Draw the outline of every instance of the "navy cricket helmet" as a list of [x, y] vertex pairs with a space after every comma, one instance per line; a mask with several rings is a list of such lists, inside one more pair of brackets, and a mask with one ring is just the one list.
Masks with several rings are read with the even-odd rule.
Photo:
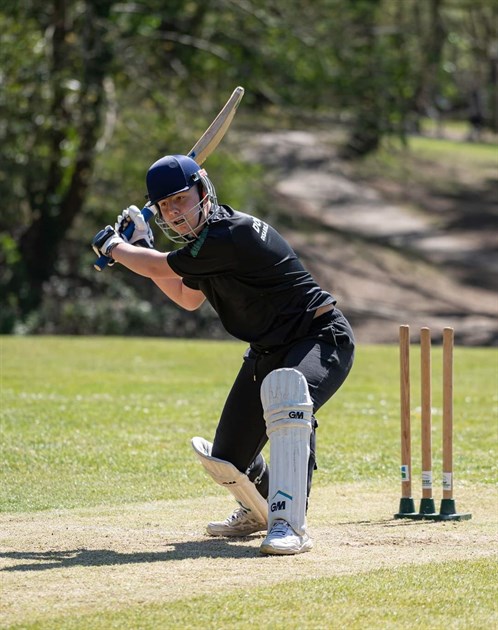
[[151, 165], [146, 176], [146, 183], [149, 201], [151, 204], [155, 204], [162, 199], [190, 189], [200, 180], [200, 175], [201, 167], [192, 159], [187, 156], [181, 155], [169, 155], [161, 158]]
[[[198, 237], [199, 231], [217, 211], [218, 207], [216, 192], [205, 170], [198, 165], [195, 161], [187, 156], [178, 154], [165, 156], [156, 161], [149, 169], [146, 176], [146, 181], [149, 203], [156, 206], [155, 222], [170, 240], [177, 242], [189, 242]], [[200, 201], [181, 215], [181, 219], [189, 228], [188, 232], [178, 233], [178, 225], [167, 221], [162, 215], [158, 205], [161, 200], [189, 190], [197, 184], [199, 185]]]

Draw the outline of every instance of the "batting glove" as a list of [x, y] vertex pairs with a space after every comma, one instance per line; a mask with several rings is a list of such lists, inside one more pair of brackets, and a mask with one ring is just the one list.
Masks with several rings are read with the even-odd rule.
[[95, 236], [92, 241], [92, 247], [97, 256], [104, 255], [112, 259], [108, 264], [113, 266], [114, 262], [111, 255], [113, 248], [120, 243], [125, 243], [124, 239], [118, 234], [112, 226], [108, 225]]
[[[142, 247], [154, 249], [154, 238], [152, 230], [150, 226], [145, 220], [138, 207], [134, 205], [127, 207], [117, 218], [114, 230], [124, 239], [131, 244]], [[130, 237], [126, 237], [124, 233], [130, 223], [133, 223], [134, 227], [133, 233]]]

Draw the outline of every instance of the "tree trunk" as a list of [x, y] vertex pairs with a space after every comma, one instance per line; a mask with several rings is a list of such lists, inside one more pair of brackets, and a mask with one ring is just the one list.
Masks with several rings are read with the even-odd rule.
[[354, 58], [357, 62], [357, 68], [351, 68], [351, 74], [356, 73], [356, 101], [352, 128], [347, 141], [341, 152], [344, 158], [355, 158], [374, 151], [378, 148], [382, 135], [382, 112], [381, 99], [382, 81], [379, 81], [379, 75], [378, 60], [375, 28], [377, 21], [377, 12], [382, 0], [373, 0], [368, 3], [358, 4], [354, 14], [356, 25], [356, 54]]
[[[67, 0], [53, 0], [52, 71], [50, 76], [53, 99], [51, 111], [53, 126], [51, 130], [49, 164], [45, 187], [42, 192], [33, 190], [28, 180], [26, 186], [34, 219], [20, 240], [21, 262], [22, 268], [18, 268], [12, 279], [18, 290], [19, 306], [23, 317], [39, 306], [43, 296], [43, 285], [52, 275], [65, 237], [75, 218], [81, 211], [94, 165], [96, 144], [100, 134], [104, 112], [104, 81], [112, 56], [106, 37], [107, 21], [112, 2], [86, 2], [86, 10], [79, 26], [79, 44], [82, 50], [75, 50], [67, 41]], [[70, 67], [70, 76], [78, 76], [79, 85], [76, 102], [67, 107], [67, 91], [65, 85], [68, 75], [68, 65], [73, 61], [78, 68]], [[77, 135], [77, 146], [69, 166], [64, 163], [64, 143], [71, 140], [72, 135]]]

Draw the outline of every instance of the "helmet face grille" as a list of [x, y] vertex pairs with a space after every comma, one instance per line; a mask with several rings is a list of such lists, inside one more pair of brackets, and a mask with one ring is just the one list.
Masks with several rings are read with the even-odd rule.
[[[165, 220], [162, 216], [159, 209], [155, 217], [155, 222], [169, 239], [176, 243], [187, 243], [196, 239], [201, 227], [205, 225], [207, 221], [207, 213], [204, 209], [203, 204], [209, 199], [207, 194], [195, 205], [179, 217], [182, 227], [182, 233], [177, 232], [173, 223]], [[187, 230], [184, 229], [187, 225]]]
[[[200, 174], [196, 178], [201, 184], [204, 194], [200, 201], [178, 218], [182, 220], [182, 232], [180, 233], [176, 230], [174, 224], [165, 220], [162, 216], [158, 205], [156, 204], [157, 211], [155, 217], [155, 222], [160, 228], [169, 240], [176, 243], [189, 243], [194, 241], [199, 235], [203, 228], [209, 221], [211, 217], [215, 215], [218, 208], [218, 203], [215, 190], [209, 178], [205, 174]], [[210, 207], [209, 211], [206, 209], [209, 201]], [[188, 229], [184, 230], [186, 224]]]

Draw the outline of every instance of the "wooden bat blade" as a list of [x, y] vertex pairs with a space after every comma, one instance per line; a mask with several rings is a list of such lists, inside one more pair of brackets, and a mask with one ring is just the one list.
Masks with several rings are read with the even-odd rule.
[[231, 123], [235, 115], [238, 106], [244, 94], [244, 87], [238, 86], [234, 91], [222, 109], [205, 132], [190, 151], [187, 155], [201, 165], [215, 149], [223, 138]]

